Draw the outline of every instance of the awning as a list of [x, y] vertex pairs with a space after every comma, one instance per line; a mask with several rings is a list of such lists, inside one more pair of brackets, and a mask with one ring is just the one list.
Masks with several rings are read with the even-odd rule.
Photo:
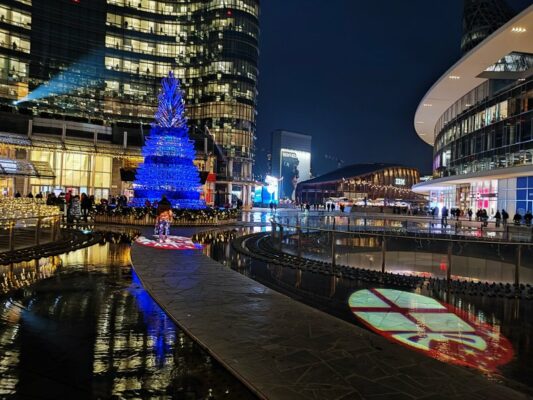
[[48, 178], [53, 179], [55, 175], [49, 163], [40, 161], [32, 161], [8, 159], [0, 158], [0, 176], [28, 176], [42, 178]]

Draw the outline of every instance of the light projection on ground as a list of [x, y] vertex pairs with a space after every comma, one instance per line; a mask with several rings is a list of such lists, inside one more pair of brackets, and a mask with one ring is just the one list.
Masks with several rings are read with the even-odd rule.
[[351, 294], [348, 302], [353, 313], [365, 326], [388, 339], [413, 348], [441, 361], [472, 367], [485, 371], [493, 371], [499, 366], [507, 363], [514, 357], [511, 343], [499, 332], [499, 328], [480, 321], [473, 315], [446, 303], [441, 303], [431, 298], [413, 293], [396, 290], [379, 288], [360, 290]]
[[154, 235], [153, 239], [143, 236], [141, 236], [136, 239], [136, 243], [140, 245], [150, 247], [167, 250], [193, 250], [202, 249], [202, 245], [194, 242], [190, 238], [179, 236], [168, 236], [166, 242], [160, 242], [158, 236]]

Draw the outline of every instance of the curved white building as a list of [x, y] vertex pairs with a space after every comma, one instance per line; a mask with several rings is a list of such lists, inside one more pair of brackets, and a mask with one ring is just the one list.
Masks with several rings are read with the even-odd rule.
[[499, 209], [506, 209], [511, 215], [517, 211], [522, 214], [533, 208], [533, 4], [513, 18], [465, 55], [447, 71], [430, 89], [422, 99], [417, 109], [414, 122], [416, 131], [420, 138], [434, 147], [433, 166], [433, 179], [414, 186], [413, 190], [420, 193], [429, 193], [432, 205], [478, 210], [483, 207], [492, 215]]

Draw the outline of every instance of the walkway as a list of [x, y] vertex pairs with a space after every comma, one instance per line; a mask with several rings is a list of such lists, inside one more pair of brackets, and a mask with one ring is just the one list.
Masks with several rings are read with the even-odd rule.
[[[269, 399], [344, 399], [527, 399], [528, 397], [504, 386], [492, 383], [478, 374], [434, 360], [389, 342], [383, 338], [284, 296], [212, 260], [198, 251], [171, 251], [133, 245], [131, 254], [134, 267], [144, 286], [180, 327], [261, 397]], [[181, 230], [180, 234], [191, 235], [191, 231]]]

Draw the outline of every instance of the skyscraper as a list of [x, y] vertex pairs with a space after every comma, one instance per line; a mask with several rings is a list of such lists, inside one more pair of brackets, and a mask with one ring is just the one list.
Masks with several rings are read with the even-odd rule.
[[48, 118], [62, 118], [112, 127], [114, 135], [141, 130], [140, 125], [150, 123], [156, 110], [160, 79], [172, 69], [184, 88], [191, 135], [199, 135], [215, 141], [218, 156], [217, 171], [217, 191], [221, 202], [231, 202], [233, 193], [239, 193], [246, 204], [250, 191], [255, 127], [258, 67], [259, 0], [88, 0], [0, 0], [0, 104], [4, 103], [4, 110], [10, 110], [14, 101], [20, 102], [14, 112]]
[[492, 33], [511, 19], [514, 14], [504, 0], [464, 0], [463, 24], [463, 33], [461, 43], [461, 50], [463, 54], [469, 51], [480, 43]]

